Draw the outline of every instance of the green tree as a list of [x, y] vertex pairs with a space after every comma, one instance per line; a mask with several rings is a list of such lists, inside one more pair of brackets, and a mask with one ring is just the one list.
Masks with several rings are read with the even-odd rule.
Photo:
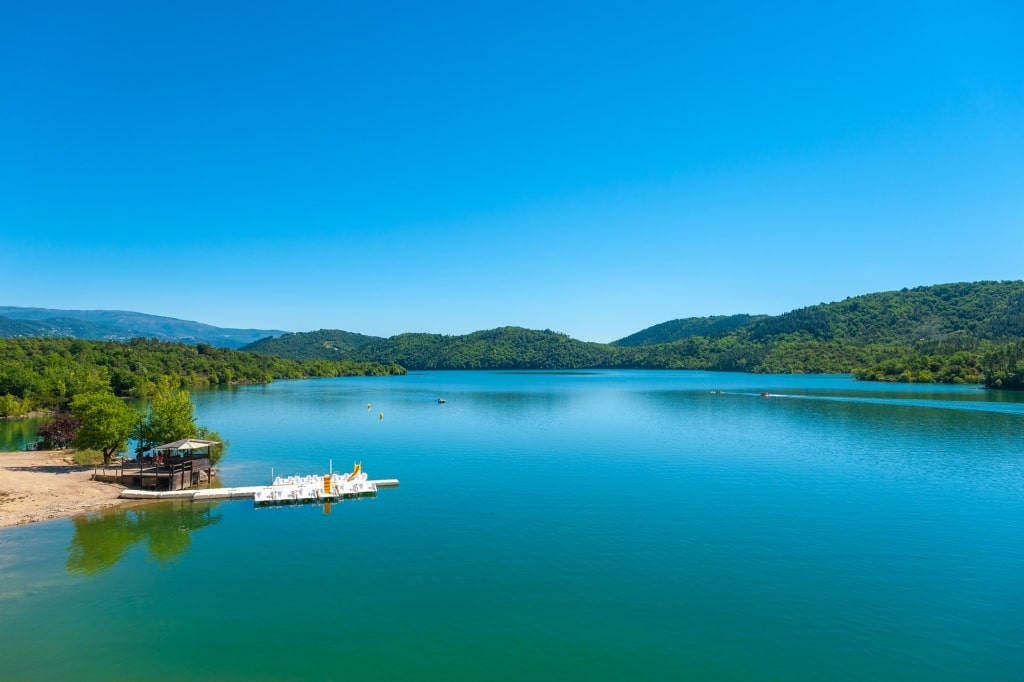
[[147, 413], [137, 427], [135, 435], [142, 448], [148, 449], [161, 444], [181, 439], [196, 437], [198, 430], [193, 412], [194, 406], [187, 391], [175, 387], [168, 377], [161, 377], [156, 386], [156, 390]]
[[19, 416], [27, 412], [27, 401], [19, 400], [16, 396], [9, 394], [0, 395], [0, 417]]
[[140, 415], [123, 401], [109, 392], [93, 392], [76, 395], [71, 404], [71, 414], [82, 421], [75, 438], [76, 447], [100, 450], [103, 454], [104, 464], [109, 464], [111, 456], [120, 451], [126, 449], [128, 440], [139, 421]]
[[211, 447], [211, 463], [216, 464], [223, 455], [227, 445], [217, 432], [205, 426], [196, 424], [194, 414], [194, 406], [187, 391], [175, 387], [169, 377], [160, 377], [148, 411], [136, 428], [134, 434], [141, 447], [147, 449], [165, 443], [188, 438], [215, 441], [219, 444]]
[[218, 432], [212, 430], [205, 426], [201, 425], [197, 427], [196, 438], [203, 440], [216, 441], [218, 445], [211, 446], [210, 451], [211, 459], [211, 463], [215, 465], [219, 462], [229, 444], [223, 440]]

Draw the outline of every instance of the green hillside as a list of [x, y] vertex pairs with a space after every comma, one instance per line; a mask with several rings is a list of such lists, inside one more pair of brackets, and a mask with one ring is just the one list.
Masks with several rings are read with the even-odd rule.
[[390, 338], [370, 337], [347, 332], [323, 330], [316, 332], [291, 334], [273, 339], [264, 339], [246, 346], [242, 350], [297, 359], [337, 359], [365, 361], [369, 358], [389, 357], [391, 361], [408, 369], [552, 369], [609, 366], [616, 350], [607, 345], [578, 341], [557, 332], [531, 330], [518, 327], [505, 327], [459, 336], [413, 333], [401, 334]]
[[316, 359], [337, 360], [346, 359], [361, 349], [372, 343], [385, 340], [380, 337], [376, 337], [338, 330], [319, 330], [314, 332], [298, 333], [290, 333], [277, 337], [267, 337], [246, 345], [243, 350], [258, 352], [262, 354], [279, 356], [297, 360], [311, 360]]
[[65, 409], [76, 394], [106, 389], [122, 397], [142, 397], [150, 395], [161, 377], [170, 377], [175, 385], [193, 387], [269, 382], [276, 379], [402, 374], [406, 371], [394, 364], [332, 360], [296, 360], [216, 347], [206, 344], [192, 345], [137, 338], [127, 342], [92, 341], [80, 339], [35, 337], [0, 339], [0, 417], [25, 413], [35, 409]]
[[1019, 387], [1023, 375], [1018, 347], [1024, 336], [1024, 281], [945, 284], [864, 295], [837, 302], [806, 307], [777, 316], [741, 315], [676, 320], [651, 327], [612, 344], [582, 342], [556, 332], [507, 327], [458, 336], [407, 333], [385, 339], [325, 330], [262, 340], [243, 349], [293, 358], [330, 358], [398, 364], [409, 369], [573, 369], [596, 368], [698, 369], [768, 373], [848, 373], [870, 380], [985, 383], [1006, 388]]
[[396, 363], [406, 368], [427, 369], [554, 369], [610, 366], [613, 349], [604, 344], [583, 342], [549, 330], [540, 331], [514, 327], [503, 327], [460, 336], [451, 336], [420, 334], [403, 334], [368, 345], [363, 350], [367, 357], [394, 357]]
[[636, 347], [662, 344], [697, 336], [719, 336], [750, 325], [769, 316], [762, 315], [756, 316], [742, 314], [729, 316], [694, 317], [670, 321], [653, 326], [614, 342], [610, 345], [625, 347]]
[[754, 322], [749, 328], [751, 340], [763, 340], [794, 333], [805, 333], [819, 340], [847, 341], [862, 344], [922, 343], [939, 342], [957, 335], [993, 341], [1008, 341], [1024, 336], [1024, 281], [945, 284], [858, 296], [839, 302], [808, 307]]

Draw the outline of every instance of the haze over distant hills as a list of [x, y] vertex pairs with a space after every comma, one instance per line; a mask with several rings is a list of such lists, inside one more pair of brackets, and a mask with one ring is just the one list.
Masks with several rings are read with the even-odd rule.
[[210, 345], [237, 349], [258, 339], [288, 333], [281, 330], [267, 330], [222, 328], [196, 322], [129, 311], [87, 310], [65, 310], [0, 306], [0, 337], [70, 337], [93, 340], [107, 340], [122, 341], [140, 337], [189, 343], [206, 343]]

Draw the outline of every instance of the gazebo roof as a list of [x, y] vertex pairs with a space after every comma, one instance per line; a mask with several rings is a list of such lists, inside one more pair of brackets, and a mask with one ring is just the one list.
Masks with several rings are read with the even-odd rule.
[[197, 439], [183, 439], [153, 447], [154, 450], [165, 450], [188, 451], [204, 449], [221, 443], [218, 441], [213, 441]]

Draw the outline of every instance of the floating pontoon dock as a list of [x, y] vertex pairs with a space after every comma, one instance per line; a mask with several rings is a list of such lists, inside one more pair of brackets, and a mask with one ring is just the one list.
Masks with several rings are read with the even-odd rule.
[[331, 473], [324, 475], [276, 477], [271, 485], [228, 488], [211, 488], [199, 490], [123, 490], [119, 497], [127, 499], [185, 499], [193, 501], [227, 499], [253, 499], [255, 507], [315, 503], [323, 504], [359, 497], [374, 496], [380, 487], [398, 487], [399, 481], [395, 479], [368, 480], [366, 473], [361, 471], [361, 464], [357, 463], [351, 473]]
[[[265, 495], [277, 493], [278, 504], [288, 504], [333, 501], [337, 501], [342, 498], [355, 497], [355, 495], [315, 496], [303, 497], [289, 495], [290, 489], [280, 486], [265, 486], [230, 487], [193, 490], [160, 491], [124, 489], [118, 497], [126, 499], [150, 500], [169, 499], [201, 501], [208, 500], [245, 499], [256, 500], [257, 494], [261, 493]], [[399, 487], [399, 479], [380, 479], [365, 482], [374, 489], [368, 495], [374, 495], [378, 488]]]

